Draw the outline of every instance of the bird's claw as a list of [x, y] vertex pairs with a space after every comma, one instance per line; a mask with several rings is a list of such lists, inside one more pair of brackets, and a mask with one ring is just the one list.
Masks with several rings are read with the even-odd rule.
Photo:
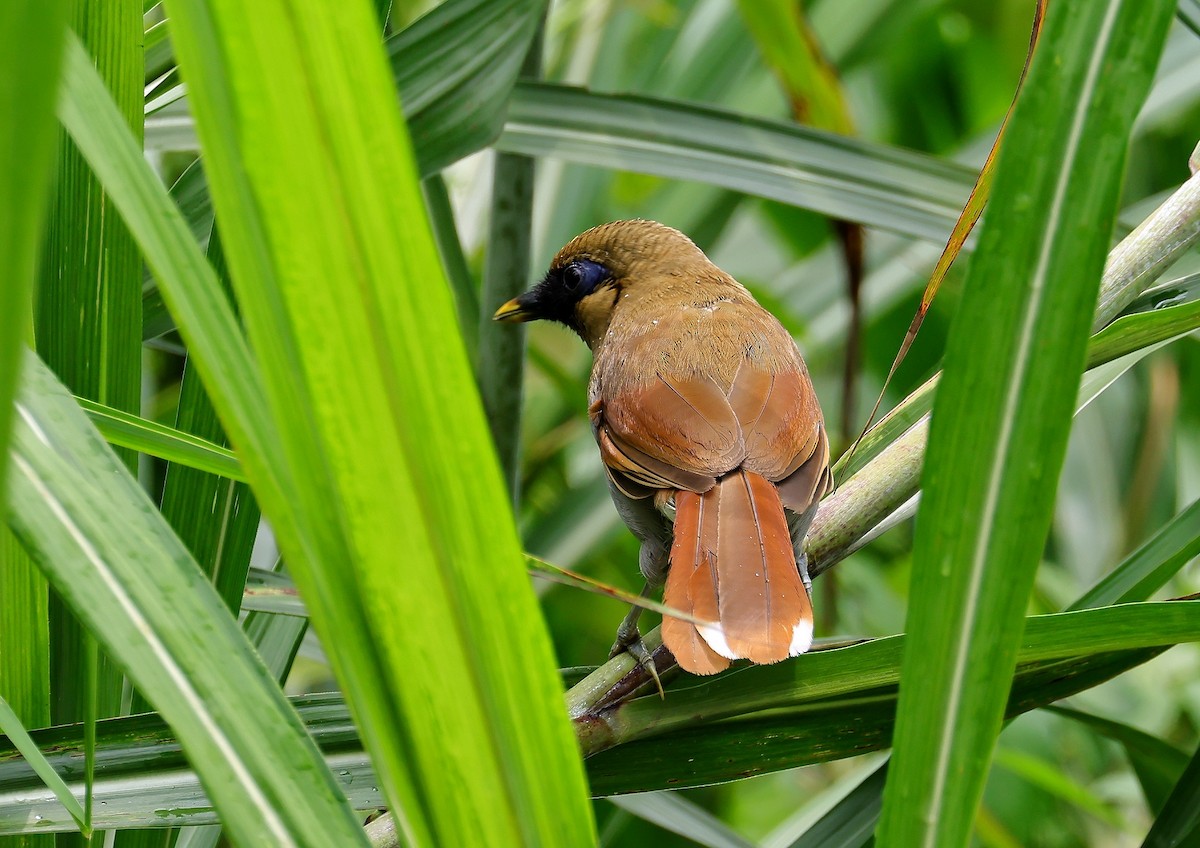
[[665, 694], [652, 653], [647, 648], [641, 637], [639, 630], [635, 627], [627, 629], [623, 627], [618, 631], [617, 638], [609, 653], [609, 659], [615, 658], [622, 653], [628, 653], [635, 661], [652, 679], [661, 698], [665, 700]]

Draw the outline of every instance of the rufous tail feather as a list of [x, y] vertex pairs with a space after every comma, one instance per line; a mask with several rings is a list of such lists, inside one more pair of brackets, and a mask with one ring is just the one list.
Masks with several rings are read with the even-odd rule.
[[664, 600], [667, 605], [714, 624], [701, 627], [667, 616], [662, 627], [663, 639], [684, 670], [697, 674], [712, 674], [727, 668], [730, 659], [747, 658], [758, 664], [772, 663], [808, 650], [812, 637], [812, 607], [797, 568], [783, 506], [775, 486], [759, 474], [740, 469], [724, 477], [705, 494], [677, 491], [675, 529]]
[[[664, 604], [704, 620], [717, 621], [718, 605], [715, 560], [717, 545], [717, 505], [720, 499], [715, 486], [709, 493], [702, 495], [687, 491], [678, 491], [675, 497], [676, 513], [673, 542], [664, 596]], [[666, 615], [662, 625], [663, 640], [682, 668], [694, 674], [714, 674], [729, 667], [729, 659], [718, 655], [701, 636], [694, 624]]]

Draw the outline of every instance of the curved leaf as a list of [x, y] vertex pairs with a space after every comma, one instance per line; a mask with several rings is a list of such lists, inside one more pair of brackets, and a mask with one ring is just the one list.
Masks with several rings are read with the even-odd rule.
[[1090, 323], [1119, 196], [1120, 178], [1131, 123], [1146, 93], [1175, 6], [1170, 2], [1060, 2], [1051, 5], [1026, 87], [1018, 103], [1000, 161], [992, 201], [948, 343], [945, 370], [934, 408], [914, 550], [904, 680], [897, 718], [895, 746], [877, 838], [880, 846], [966, 845], [1003, 715], [1002, 696], [1015, 663], [1024, 610], [1049, 525]]
[[24, 370], [9, 478], [9, 523], [56, 590], [172, 726], [229, 829], [242, 844], [255, 844], [267, 836], [275, 843], [319, 846], [361, 844], [362, 832], [295, 714], [201, 571], [140, 488], [50, 372], [30, 353]]

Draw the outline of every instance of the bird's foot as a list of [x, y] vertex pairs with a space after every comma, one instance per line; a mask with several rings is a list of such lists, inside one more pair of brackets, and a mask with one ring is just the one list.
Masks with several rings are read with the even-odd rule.
[[628, 627], [622, 626], [618, 631], [616, 640], [609, 653], [609, 659], [615, 658], [622, 653], [628, 653], [653, 681], [661, 698], [665, 699], [665, 695], [652, 654], [646, 647], [636, 626]]

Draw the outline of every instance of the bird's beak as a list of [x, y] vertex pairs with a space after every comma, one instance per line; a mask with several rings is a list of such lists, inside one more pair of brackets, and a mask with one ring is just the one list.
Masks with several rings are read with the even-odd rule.
[[538, 316], [526, 308], [522, 302], [524, 294], [503, 304], [493, 315], [493, 320], [512, 323], [525, 322], [536, 320]]

